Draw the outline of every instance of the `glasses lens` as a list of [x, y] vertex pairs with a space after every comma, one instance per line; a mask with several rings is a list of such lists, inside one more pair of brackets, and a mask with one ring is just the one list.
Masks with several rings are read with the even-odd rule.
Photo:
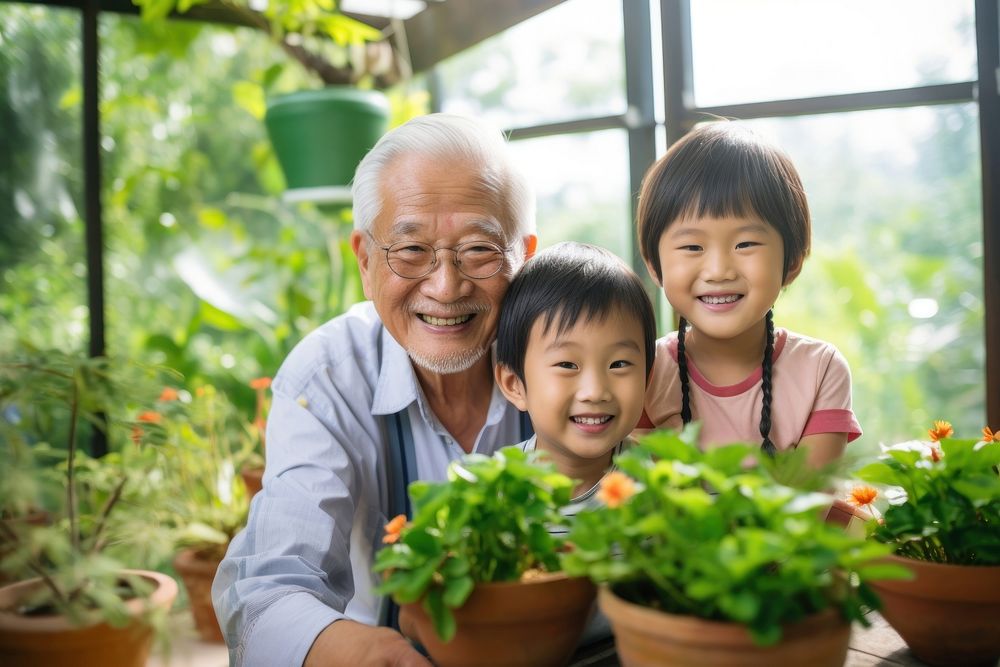
[[470, 278], [485, 278], [490, 277], [498, 272], [502, 266], [505, 257], [499, 247], [489, 243], [475, 243], [463, 245], [459, 247], [457, 255], [460, 270]]
[[387, 258], [390, 268], [401, 277], [410, 278], [419, 278], [426, 274], [433, 268], [435, 251], [431, 246], [421, 243], [408, 241], [394, 244], [387, 249]]

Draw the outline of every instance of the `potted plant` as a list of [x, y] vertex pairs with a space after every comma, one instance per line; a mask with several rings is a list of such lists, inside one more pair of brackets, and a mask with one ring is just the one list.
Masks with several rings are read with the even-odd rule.
[[[91, 358], [26, 348], [0, 364], [0, 438], [27, 443], [40, 464], [61, 470], [62, 478], [34, 477], [41, 486], [58, 480], [63, 500], [59, 507], [47, 507], [51, 520], [40, 526], [26, 522], [0, 525], [0, 543], [5, 547], [0, 569], [15, 582], [0, 588], [0, 651], [5, 667], [61, 665], [145, 665], [156, 628], [160, 627], [177, 593], [177, 584], [163, 573], [130, 568], [158, 562], [164, 545], [158, 534], [155, 512], [161, 488], [156, 452], [128, 444], [127, 431], [139, 424], [126, 416], [141, 404], [148, 372], [104, 358]], [[90, 458], [79, 446], [84, 425], [103, 429], [116, 450], [100, 459]], [[15, 477], [37, 474], [38, 468], [21, 468], [4, 466], [5, 483], [16, 486]], [[37, 497], [53, 497], [51, 488]]]
[[270, 408], [270, 397], [268, 393], [272, 380], [268, 377], [259, 377], [251, 380], [249, 384], [256, 394], [255, 405], [255, 413], [251, 426], [251, 435], [254, 445], [248, 452], [240, 466], [240, 473], [246, 487], [248, 496], [251, 500], [255, 494], [262, 490], [262, 480], [265, 466], [266, 446], [266, 423]]
[[849, 535], [823, 518], [832, 498], [826, 493], [800, 491], [777, 481], [801, 475], [803, 456], [795, 451], [769, 459], [757, 447], [730, 445], [701, 452], [696, 444], [696, 430], [690, 427], [681, 432], [653, 432], [616, 459], [619, 470], [609, 474], [601, 485], [605, 506], [578, 514], [568, 537], [574, 548], [562, 557], [567, 573], [587, 575], [600, 585], [599, 604], [611, 624], [622, 665], [762, 665], [781, 664], [842, 665], [847, 653], [851, 620], [864, 621], [863, 609], [878, 602], [864, 582], [871, 577], [899, 575], [897, 568], [877, 566], [875, 559], [888, 553], [886, 546]]
[[885, 487], [883, 495], [888, 505], [880, 513], [877, 502], [878, 490], [863, 486], [852, 491], [856, 503], [872, 508], [875, 518], [868, 522], [868, 532], [873, 539], [894, 548], [890, 561], [903, 564], [916, 575], [910, 580], [871, 582], [884, 602], [883, 614], [919, 659], [932, 665], [994, 664], [1000, 654], [1000, 435], [985, 427], [981, 440], [953, 438], [953, 428], [947, 421], [936, 421], [927, 439], [884, 446], [880, 458], [855, 471], [858, 479]]
[[569, 502], [574, 482], [517, 446], [505, 448], [490, 457], [472, 454], [450, 464], [446, 482], [412, 482], [409, 488], [413, 519], [400, 515], [387, 524], [385, 540], [389, 545], [377, 554], [374, 570], [385, 575], [378, 592], [392, 596], [402, 607], [399, 626], [426, 648], [438, 666], [513, 665], [560, 665], [569, 660], [593, 607], [594, 587], [584, 578], [571, 578], [560, 572], [558, 555], [564, 539], [550, 533], [548, 528], [566, 523], [558, 510]]
[[387, 96], [379, 91], [410, 75], [406, 60], [399, 57], [388, 38], [377, 29], [343, 14], [335, 3], [322, 0], [304, 0], [293, 3], [271, 2], [259, 11], [254, 3], [241, 0], [133, 0], [146, 20], [160, 20], [172, 12], [206, 17], [255, 28], [272, 37], [285, 53], [323, 86], [293, 89], [271, 70], [263, 78], [269, 93], [264, 121], [287, 183], [286, 200], [338, 204], [350, 203], [349, 183], [360, 160], [388, 128], [390, 107]]
[[160, 453], [167, 492], [163, 505], [167, 524], [177, 549], [173, 564], [185, 587], [198, 634], [205, 641], [224, 642], [212, 605], [211, 588], [216, 572], [232, 538], [246, 523], [249, 499], [239, 468], [254, 447], [256, 427], [241, 417], [233, 404], [210, 384], [196, 388], [194, 395], [168, 386], [163, 391], [157, 404], [156, 425], [137, 435], [144, 442], [155, 443]]

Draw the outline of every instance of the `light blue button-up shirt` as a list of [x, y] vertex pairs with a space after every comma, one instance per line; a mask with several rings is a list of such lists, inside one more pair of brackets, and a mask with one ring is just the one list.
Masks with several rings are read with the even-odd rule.
[[[310, 334], [289, 355], [272, 383], [273, 400], [267, 427], [267, 460], [263, 491], [254, 496], [247, 526], [233, 541], [213, 583], [213, 602], [229, 647], [231, 664], [239, 666], [301, 665], [317, 634], [333, 621], [344, 617], [375, 625], [379, 601], [373, 590], [372, 562], [388, 518], [385, 418], [402, 410], [408, 410], [420, 480], [444, 480], [448, 463], [465, 453], [430, 410], [405, 350], [385, 330], [371, 302], [360, 303]], [[477, 438], [474, 451], [490, 454], [500, 447], [521, 441], [518, 412], [495, 386], [484, 426]]]

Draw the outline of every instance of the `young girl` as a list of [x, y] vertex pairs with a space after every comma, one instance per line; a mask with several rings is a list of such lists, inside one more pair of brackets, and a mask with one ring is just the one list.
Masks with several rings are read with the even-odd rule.
[[788, 156], [737, 122], [718, 122], [695, 129], [678, 142], [648, 172], [641, 187], [637, 225], [642, 254], [649, 271], [680, 318], [678, 331], [657, 341], [657, 354], [639, 428], [678, 427], [695, 419], [701, 422], [700, 440], [703, 446], [733, 442], [759, 442], [766, 453], [800, 446], [808, 449], [808, 461], [817, 467], [840, 457], [847, 443], [862, 433], [851, 407], [850, 371], [842, 355], [830, 344], [773, 327], [772, 307], [780, 291], [799, 274], [810, 247], [810, 216], [801, 181]]

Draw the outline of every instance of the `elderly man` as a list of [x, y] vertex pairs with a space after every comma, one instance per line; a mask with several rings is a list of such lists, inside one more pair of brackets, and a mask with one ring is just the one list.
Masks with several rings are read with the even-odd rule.
[[387, 134], [360, 163], [353, 184], [355, 228], [351, 237], [367, 299], [308, 335], [287, 358], [274, 380], [264, 490], [254, 500], [247, 528], [235, 538], [212, 586], [215, 605], [235, 665], [429, 665], [400, 634], [381, 626], [371, 566], [388, 518], [406, 509], [405, 484], [410, 479], [444, 480], [448, 463], [467, 452], [487, 452], [524, 439], [526, 424], [493, 383], [491, 349], [501, 301], [512, 275], [535, 249], [533, 196], [523, 176], [511, 166], [503, 136], [458, 116], [436, 114], [417, 118]]

